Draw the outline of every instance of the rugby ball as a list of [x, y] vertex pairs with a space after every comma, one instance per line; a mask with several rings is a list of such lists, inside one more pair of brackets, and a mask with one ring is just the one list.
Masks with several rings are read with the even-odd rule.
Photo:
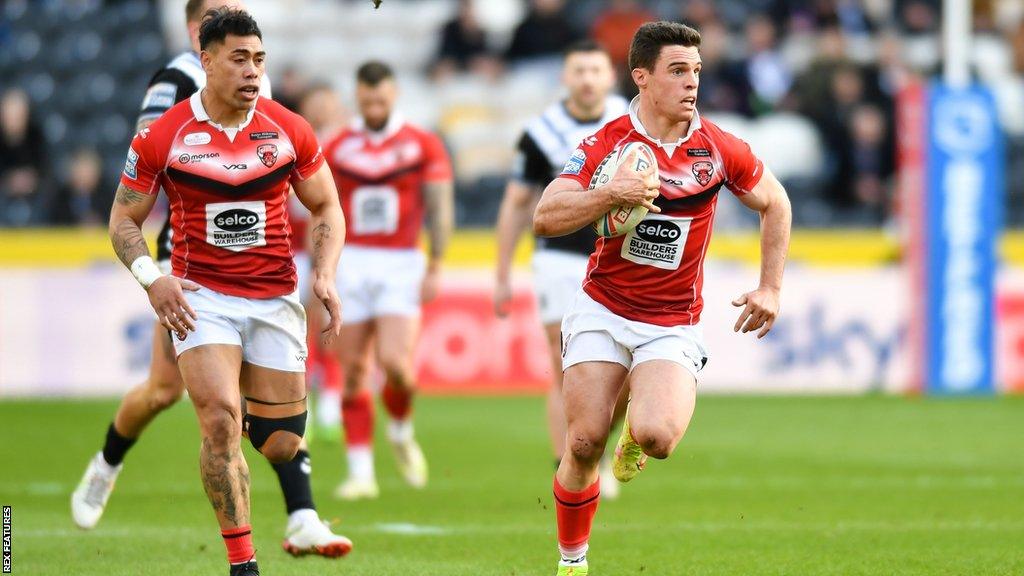
[[[630, 169], [640, 172], [652, 165], [656, 176], [658, 172], [657, 161], [652, 148], [643, 142], [630, 142], [619, 149], [614, 150], [605, 157], [594, 172], [588, 189], [592, 190], [609, 182], [633, 151], [638, 152]], [[627, 233], [638, 225], [648, 215], [649, 209], [641, 204], [632, 206], [617, 206], [592, 223], [592, 227], [597, 234], [604, 237], [616, 237]]]

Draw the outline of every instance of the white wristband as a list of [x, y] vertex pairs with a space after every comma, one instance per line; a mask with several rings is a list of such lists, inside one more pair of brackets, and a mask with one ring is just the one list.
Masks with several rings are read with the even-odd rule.
[[148, 290], [151, 285], [159, 278], [164, 275], [163, 274], [150, 256], [140, 256], [132, 262], [130, 269], [135, 278], [143, 288]]

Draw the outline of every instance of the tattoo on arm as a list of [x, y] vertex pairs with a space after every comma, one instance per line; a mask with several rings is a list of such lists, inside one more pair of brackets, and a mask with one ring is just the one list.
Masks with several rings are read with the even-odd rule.
[[314, 266], [320, 263], [322, 256], [322, 249], [326, 241], [330, 239], [332, 230], [331, 226], [326, 223], [320, 223], [312, 230], [313, 249], [312, 253], [313, 257]]
[[118, 204], [128, 206], [140, 203], [145, 199], [145, 195], [120, 185], [116, 191], [115, 200]]
[[125, 266], [130, 267], [133, 261], [139, 257], [150, 255], [148, 246], [141, 230], [138, 225], [129, 218], [125, 218], [119, 222], [112, 236], [112, 240], [113, 246], [118, 257]]

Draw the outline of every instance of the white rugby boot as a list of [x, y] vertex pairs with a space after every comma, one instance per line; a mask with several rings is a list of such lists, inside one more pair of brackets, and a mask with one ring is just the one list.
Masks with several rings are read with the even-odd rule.
[[297, 510], [290, 515], [286, 531], [286, 536], [282, 543], [283, 549], [293, 556], [316, 555], [332, 558], [339, 558], [345, 556], [352, 550], [353, 544], [349, 538], [332, 532], [328, 523], [320, 519], [316, 511], [311, 509]]
[[402, 476], [411, 487], [421, 489], [426, 486], [428, 479], [428, 467], [425, 457], [421, 448], [414, 438], [412, 422], [408, 421], [393, 421], [389, 423], [388, 432], [389, 441], [396, 458], [396, 463]]
[[72, 516], [75, 523], [81, 529], [92, 529], [98, 522], [103, 514], [107, 502], [112, 492], [118, 475], [123, 467], [123, 463], [113, 468], [104, 461], [102, 452], [98, 452], [91, 460], [79, 484], [71, 496], [71, 502]]

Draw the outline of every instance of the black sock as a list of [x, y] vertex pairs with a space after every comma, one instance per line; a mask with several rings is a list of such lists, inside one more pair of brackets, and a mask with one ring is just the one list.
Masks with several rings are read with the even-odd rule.
[[310, 458], [307, 450], [299, 450], [292, 461], [272, 465], [276, 473], [285, 499], [286, 509], [289, 514], [300, 509], [316, 509], [313, 500], [309, 471], [310, 467]]
[[127, 452], [135, 443], [137, 439], [125, 437], [118, 433], [113, 423], [111, 423], [108, 429], [103, 449], [103, 458], [110, 466], [117, 466], [121, 464]]

